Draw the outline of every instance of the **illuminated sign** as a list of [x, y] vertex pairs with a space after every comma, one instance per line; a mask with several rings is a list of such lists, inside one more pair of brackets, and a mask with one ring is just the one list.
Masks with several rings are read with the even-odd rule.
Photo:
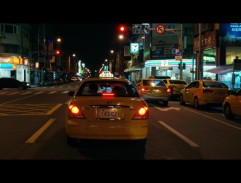
[[13, 68], [13, 64], [0, 64], [0, 68], [3, 69], [12, 69]]
[[203, 56], [203, 61], [208, 62], [215, 62], [215, 57], [207, 56]]
[[221, 27], [221, 34], [224, 36], [234, 36], [241, 37], [241, 23], [231, 23], [227, 24], [222, 24]]
[[241, 23], [232, 23], [231, 25], [230, 23], [230, 28], [232, 32], [234, 32], [241, 31]]
[[138, 43], [131, 43], [130, 50], [131, 53], [134, 54], [138, 53], [140, 49], [140, 44]]

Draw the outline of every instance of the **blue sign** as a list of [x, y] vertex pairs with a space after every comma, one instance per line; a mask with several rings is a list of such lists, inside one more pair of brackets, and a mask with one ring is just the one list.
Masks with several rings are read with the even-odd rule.
[[13, 64], [0, 64], [0, 68], [5, 69], [12, 69], [13, 68]]
[[181, 49], [173, 48], [171, 52], [172, 52], [173, 55], [178, 56], [182, 55], [182, 53], [183, 53]]
[[234, 36], [241, 37], [241, 23], [230, 23], [228, 24], [221, 24], [221, 35], [224, 36]]

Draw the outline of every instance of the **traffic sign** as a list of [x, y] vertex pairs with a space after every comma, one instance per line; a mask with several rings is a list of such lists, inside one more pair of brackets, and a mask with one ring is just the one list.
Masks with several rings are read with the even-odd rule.
[[156, 33], [161, 35], [165, 33], [166, 29], [165, 25], [161, 24], [158, 24], [155, 28]]
[[173, 55], [178, 56], [182, 55], [182, 53], [183, 53], [181, 49], [173, 48], [171, 51]]

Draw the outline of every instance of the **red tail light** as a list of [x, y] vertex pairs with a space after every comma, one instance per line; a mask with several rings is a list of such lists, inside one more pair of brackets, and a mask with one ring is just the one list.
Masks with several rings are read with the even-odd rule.
[[85, 117], [83, 113], [76, 104], [70, 104], [68, 107], [68, 113], [70, 117], [75, 118], [80, 118], [84, 119]]
[[166, 90], [167, 93], [171, 93], [172, 91], [172, 89], [168, 88]]
[[107, 93], [102, 93], [102, 96], [105, 97], [114, 97], [115, 95], [115, 93], [109, 93], [105, 92]]
[[141, 91], [144, 92], [147, 90], [145, 88], [141, 88]]
[[143, 106], [139, 108], [138, 109], [134, 117], [133, 116], [133, 120], [137, 120], [148, 119], [149, 115], [149, 110], [147, 106]]

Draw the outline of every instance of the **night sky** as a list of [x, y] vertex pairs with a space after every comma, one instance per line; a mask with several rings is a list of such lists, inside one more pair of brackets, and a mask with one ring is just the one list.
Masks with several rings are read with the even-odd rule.
[[99, 69], [101, 65], [104, 61], [110, 57], [110, 50], [114, 48], [117, 43], [117, 39], [116, 38], [118, 34], [117, 31], [117, 24], [105, 23], [94, 23], [90, 24], [90, 23], [83, 24], [82, 22], [78, 24], [59, 24], [55, 25], [56, 27], [55, 35], [62, 37], [62, 49], [68, 54], [76, 53], [79, 59], [83, 61], [89, 69], [93, 70], [95, 69]]

